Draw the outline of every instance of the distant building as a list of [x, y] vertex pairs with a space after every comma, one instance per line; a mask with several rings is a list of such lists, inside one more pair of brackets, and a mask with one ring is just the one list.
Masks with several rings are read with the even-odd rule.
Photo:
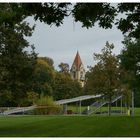
[[81, 83], [82, 88], [83, 87], [85, 82], [85, 71], [84, 66], [82, 62], [78, 51], [77, 52], [77, 53], [75, 57], [74, 61], [70, 70], [70, 73], [73, 80], [76, 80]]

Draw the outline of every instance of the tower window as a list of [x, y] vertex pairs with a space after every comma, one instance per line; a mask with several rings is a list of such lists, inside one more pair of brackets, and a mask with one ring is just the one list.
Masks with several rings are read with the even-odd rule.
[[82, 71], [80, 74], [80, 80], [82, 80], [83, 82], [84, 78], [84, 73]]

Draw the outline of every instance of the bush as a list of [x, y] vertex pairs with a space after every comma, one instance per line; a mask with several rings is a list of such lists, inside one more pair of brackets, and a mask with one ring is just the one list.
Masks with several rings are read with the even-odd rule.
[[0, 91], [0, 107], [2, 107], [11, 106], [12, 102], [12, 95], [11, 91], [7, 90], [2, 90], [4, 91]]
[[48, 96], [44, 96], [42, 97], [38, 100], [37, 101], [36, 103], [37, 107], [35, 110], [35, 114], [40, 115], [53, 115], [60, 114], [61, 110], [61, 107], [55, 103], [52, 97]]
[[33, 104], [35, 104], [35, 103], [39, 97], [39, 94], [35, 92], [31, 91], [33, 92], [27, 92], [27, 97], [29, 101]]

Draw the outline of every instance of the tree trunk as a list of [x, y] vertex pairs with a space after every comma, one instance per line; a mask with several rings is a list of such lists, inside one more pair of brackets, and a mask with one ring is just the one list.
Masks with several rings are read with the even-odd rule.
[[109, 106], [108, 115], [111, 116], [111, 95], [109, 98]]

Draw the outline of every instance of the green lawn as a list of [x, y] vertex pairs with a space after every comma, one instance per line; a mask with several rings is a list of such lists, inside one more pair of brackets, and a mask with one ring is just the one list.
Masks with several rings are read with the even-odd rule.
[[112, 117], [104, 116], [1, 116], [0, 119], [0, 136], [3, 137], [93, 137], [98, 136], [103, 137], [110, 136], [118, 136], [116, 137], [122, 136], [120, 137], [127, 136], [139, 136], [140, 138], [140, 116], [131, 117], [127, 116], [110, 116]]
[[134, 111], [135, 116], [140, 116], [140, 108], [135, 108]]

